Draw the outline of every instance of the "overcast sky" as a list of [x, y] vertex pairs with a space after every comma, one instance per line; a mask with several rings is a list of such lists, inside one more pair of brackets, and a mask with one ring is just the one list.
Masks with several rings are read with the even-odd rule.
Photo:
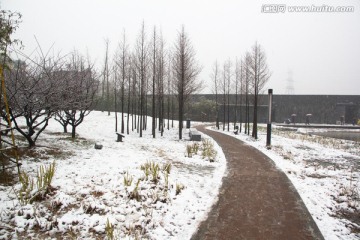
[[[203, 93], [211, 93], [210, 78], [211, 68], [216, 59], [221, 63], [229, 58], [233, 60], [244, 55], [256, 41], [262, 45], [266, 52], [272, 76], [265, 88], [273, 88], [275, 94], [285, 94], [292, 86], [295, 94], [343, 94], [360, 95], [360, 0], [346, 1], [304, 1], [252, 0], [246, 1], [232, 0], [39, 0], [0, 0], [1, 9], [17, 11], [23, 15], [21, 25], [15, 36], [22, 40], [25, 47], [24, 52], [29, 53], [36, 48], [35, 35], [43, 49], [48, 49], [54, 42], [56, 51], [61, 50], [64, 54], [76, 49], [84, 54], [89, 53], [99, 66], [103, 63], [105, 48], [104, 39], [109, 38], [111, 51], [114, 52], [124, 29], [132, 46], [138, 34], [143, 20], [149, 34], [154, 25], [161, 28], [168, 46], [172, 47], [177, 33], [183, 24], [196, 51], [198, 61], [203, 67], [200, 78], [208, 84]], [[295, 13], [288, 10], [288, 6], [313, 6], [327, 5], [331, 7], [350, 6], [354, 7], [354, 12], [299, 12]], [[264, 4], [285, 4], [287, 9], [282, 13], [263, 13]], [[293, 82], [288, 81], [289, 76]]]

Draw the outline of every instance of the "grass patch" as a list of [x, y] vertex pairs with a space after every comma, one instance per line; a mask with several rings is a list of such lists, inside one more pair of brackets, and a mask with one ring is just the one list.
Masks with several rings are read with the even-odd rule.
[[192, 158], [195, 155], [201, 155], [202, 158], [205, 159], [209, 160], [210, 162], [214, 162], [217, 155], [217, 153], [215, 149], [214, 150], [214, 145], [212, 141], [209, 139], [203, 139], [201, 143], [202, 144], [195, 142], [191, 144], [186, 145], [186, 155], [188, 158]]
[[14, 190], [21, 205], [24, 206], [35, 201], [39, 201], [43, 200], [48, 193], [50, 193], [53, 188], [51, 188], [51, 183], [55, 173], [56, 168], [55, 167], [55, 161], [48, 166], [40, 166], [37, 172], [37, 176], [38, 177], [34, 178], [27, 174], [26, 172], [22, 171], [19, 177], [19, 182], [20, 180], [21, 187], [19, 191]]

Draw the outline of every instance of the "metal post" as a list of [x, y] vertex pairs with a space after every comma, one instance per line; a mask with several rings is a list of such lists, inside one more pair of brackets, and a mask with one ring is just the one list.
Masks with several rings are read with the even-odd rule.
[[267, 132], [267, 138], [266, 145], [269, 149], [271, 146], [271, 131], [272, 115], [272, 101], [273, 89], [268, 89], [269, 102], [268, 105], [268, 115]]

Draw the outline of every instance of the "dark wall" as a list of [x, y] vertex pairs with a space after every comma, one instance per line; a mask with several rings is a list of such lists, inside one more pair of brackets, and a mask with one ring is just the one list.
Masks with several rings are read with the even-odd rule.
[[[346, 123], [352, 123], [354, 119], [360, 119], [360, 95], [273, 95], [273, 122], [284, 122], [284, 120], [290, 118], [292, 114], [296, 114], [296, 122], [305, 122], [305, 118], [306, 114], [313, 114], [309, 122], [316, 123], [321, 123], [334, 124], [339, 121], [341, 116], [344, 116]], [[211, 94], [206, 95], [193, 95], [191, 101], [189, 108], [189, 115], [188, 117], [194, 120], [215, 121], [215, 114], [208, 114], [206, 119], [202, 119], [201, 115], [191, 112], [191, 106], [196, 103], [205, 99], [215, 102], [215, 95]], [[268, 103], [268, 95], [261, 95], [259, 101], [259, 110], [258, 114], [259, 118], [259, 122], [266, 122], [268, 111], [267, 107]], [[237, 111], [237, 119], [240, 120], [240, 110], [244, 117], [245, 112], [244, 99], [238, 98]], [[234, 121], [235, 109], [235, 95], [231, 95], [230, 100], [230, 121]], [[223, 121], [223, 97], [219, 95], [219, 110], [218, 112], [220, 121]], [[252, 119], [253, 108], [250, 107], [250, 122]], [[226, 114], [226, 122], [227, 120], [227, 108], [225, 108]], [[254, 99], [251, 95], [249, 99]], [[242, 106], [240, 108], [240, 102], [242, 102]], [[252, 105], [252, 100], [249, 104]]]

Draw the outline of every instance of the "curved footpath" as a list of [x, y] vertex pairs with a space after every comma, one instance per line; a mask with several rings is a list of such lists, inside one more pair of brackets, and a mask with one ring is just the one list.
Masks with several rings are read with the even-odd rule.
[[324, 239], [318, 228], [293, 185], [284, 173], [276, 167], [272, 160], [259, 151], [237, 139], [224, 134], [208, 130], [207, 131], [203, 125], [196, 128], [211, 137], [222, 147], [227, 161], [227, 176], [224, 177], [220, 190], [218, 202], [212, 208], [207, 219], [201, 223], [197, 233], [192, 236], [191, 240], [202, 240], [217, 239], [221, 240], [236, 239], [272, 239], [276, 240], [317, 239]]

